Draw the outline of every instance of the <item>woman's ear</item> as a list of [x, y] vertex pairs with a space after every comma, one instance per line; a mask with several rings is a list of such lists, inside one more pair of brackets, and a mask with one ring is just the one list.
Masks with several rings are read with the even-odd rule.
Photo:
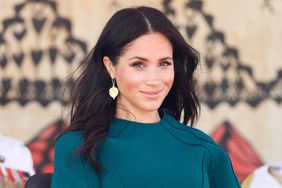
[[115, 78], [115, 68], [112, 62], [108, 56], [104, 56], [103, 58], [103, 62], [107, 70], [110, 75], [110, 76], [112, 79]]

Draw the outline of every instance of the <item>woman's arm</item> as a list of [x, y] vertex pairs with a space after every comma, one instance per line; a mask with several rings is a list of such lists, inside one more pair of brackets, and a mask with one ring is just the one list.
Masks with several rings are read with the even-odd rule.
[[226, 151], [219, 147], [217, 147], [211, 152], [210, 169], [210, 182], [211, 188], [239, 188], [241, 187], [233, 170], [232, 164], [230, 159]]

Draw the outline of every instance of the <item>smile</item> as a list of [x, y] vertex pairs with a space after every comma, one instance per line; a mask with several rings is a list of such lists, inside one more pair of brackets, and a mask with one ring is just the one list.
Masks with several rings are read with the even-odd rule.
[[156, 97], [160, 94], [162, 90], [158, 90], [160, 91], [141, 91], [142, 94], [146, 96], [151, 98]]

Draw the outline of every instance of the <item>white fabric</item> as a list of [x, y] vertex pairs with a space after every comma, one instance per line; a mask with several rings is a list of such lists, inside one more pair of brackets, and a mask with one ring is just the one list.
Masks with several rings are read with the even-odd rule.
[[35, 174], [34, 173], [32, 157], [30, 150], [24, 145], [24, 143], [16, 139], [9, 137], [1, 135], [0, 136], [0, 154], [1, 158], [5, 158], [4, 163], [1, 164], [4, 166], [10, 168], [27, 172], [31, 175]]
[[269, 165], [271, 164], [266, 164], [256, 169], [254, 173], [253, 174], [253, 180], [251, 181], [250, 188], [282, 188], [282, 186], [268, 171], [269, 167], [273, 167], [276, 169], [275, 171], [282, 175], [282, 164], [275, 164]]

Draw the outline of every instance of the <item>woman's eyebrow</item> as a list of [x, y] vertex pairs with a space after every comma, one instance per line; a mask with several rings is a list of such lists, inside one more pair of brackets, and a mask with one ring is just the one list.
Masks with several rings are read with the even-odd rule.
[[[148, 59], [143, 57], [138, 56], [134, 56], [134, 57], [129, 58], [129, 60], [134, 59], [139, 59], [144, 61], [148, 61]], [[173, 58], [171, 57], [162, 57], [164, 58], [160, 58], [159, 61], [168, 60], [173, 60]]]
[[173, 58], [171, 57], [165, 57], [158, 60], [161, 60], [159, 61], [168, 60], [173, 60]]
[[129, 58], [129, 60], [134, 59], [139, 59], [144, 61], [148, 61], [148, 59], [143, 57], [138, 56], [134, 56], [134, 57]]

